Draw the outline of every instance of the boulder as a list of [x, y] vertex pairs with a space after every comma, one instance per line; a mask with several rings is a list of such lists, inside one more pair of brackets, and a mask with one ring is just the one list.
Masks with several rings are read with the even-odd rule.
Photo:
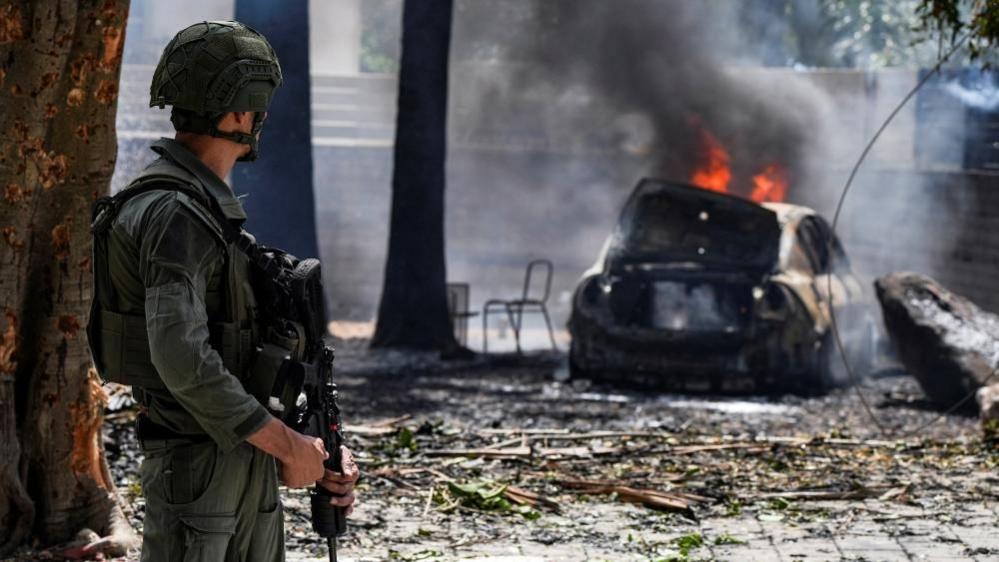
[[984, 425], [991, 421], [999, 421], [999, 383], [995, 383], [981, 388], [977, 391], [977, 400], [980, 407], [980, 419]]
[[[934, 280], [921, 274], [903, 272], [890, 274], [877, 280], [875, 286], [888, 333], [905, 368], [917, 379], [928, 398], [943, 408], [951, 408], [963, 401], [960, 409], [972, 412], [976, 410], [975, 393], [990, 382], [999, 382], [993, 375], [999, 363], [999, 316], [982, 310], [972, 302], [947, 290]], [[987, 410], [993, 412], [999, 407], [997, 394], [990, 394]]]

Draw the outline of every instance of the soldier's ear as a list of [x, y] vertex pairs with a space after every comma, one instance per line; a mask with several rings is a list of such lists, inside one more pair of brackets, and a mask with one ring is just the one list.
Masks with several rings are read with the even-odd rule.
[[254, 115], [254, 112], [245, 111], [247, 112], [232, 112], [235, 122], [240, 129], [246, 128], [247, 132], [252, 127]]

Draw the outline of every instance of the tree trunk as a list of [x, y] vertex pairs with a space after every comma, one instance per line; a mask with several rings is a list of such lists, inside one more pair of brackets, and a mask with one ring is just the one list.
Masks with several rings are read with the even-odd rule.
[[89, 231], [90, 206], [97, 196], [107, 194], [116, 156], [115, 116], [128, 0], [9, 0], [0, 7], [0, 189], [4, 192], [0, 205], [0, 362], [0, 555], [33, 538], [49, 544], [67, 542], [85, 528], [126, 539], [127, 522], [123, 519], [105, 461], [100, 432], [105, 397], [87, 351], [84, 331], [91, 293], [91, 239]]
[[311, 135], [311, 108], [309, 56], [308, 0], [236, 0], [236, 19], [262, 33], [276, 50], [281, 66], [284, 84], [276, 91], [260, 141], [260, 159], [251, 165], [236, 166], [232, 173], [233, 184], [238, 192], [249, 194], [242, 202], [249, 218], [247, 226], [261, 243], [286, 250], [300, 257], [319, 257], [316, 226]]
[[404, 5], [396, 138], [394, 153], [393, 192], [389, 246], [377, 325], [371, 346], [450, 350], [456, 346], [447, 307], [444, 223], [447, 94], [448, 82], [448, 61], [452, 13], [452, 0], [428, 2], [409, 0]]

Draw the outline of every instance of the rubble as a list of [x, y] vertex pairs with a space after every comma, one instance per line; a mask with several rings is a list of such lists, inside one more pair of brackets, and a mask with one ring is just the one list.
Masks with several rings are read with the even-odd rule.
[[[362, 346], [340, 345], [339, 379], [348, 441], [365, 473], [349, 532], [341, 541], [344, 561], [500, 559], [517, 555], [546, 560], [668, 560], [689, 549], [689, 560], [792, 559], [807, 546], [862, 548], [866, 541], [919, 535], [925, 550], [913, 550], [912, 560], [959, 556], [967, 546], [993, 548], [997, 543], [937, 539], [953, 528], [970, 533], [994, 528], [996, 493], [994, 472], [999, 454], [980, 439], [974, 419], [951, 415], [912, 438], [885, 439], [870, 422], [852, 388], [817, 398], [787, 396], [768, 404], [730, 398], [713, 398], [664, 395], [552, 381], [554, 366], [467, 366], [463, 369], [405, 371]], [[142, 453], [136, 448], [132, 406], [109, 416], [104, 431], [116, 448], [108, 450], [110, 468], [131, 521], [140, 530], [144, 507], [136, 469]], [[898, 429], [917, 427], [938, 416], [915, 403], [921, 393], [913, 378], [897, 376], [863, 380], [861, 389]], [[318, 562], [326, 559], [325, 544], [311, 531], [308, 490], [283, 490], [289, 560]], [[40, 559], [34, 552], [16, 561]], [[592, 400], [596, 396], [614, 396], [615, 400]]]
[[978, 390], [976, 397], [980, 410], [980, 419], [987, 430], [991, 430], [990, 425], [999, 424], [999, 383], [995, 383], [983, 387]]
[[[992, 381], [999, 365], [999, 316], [982, 310], [970, 301], [949, 291], [930, 278], [920, 274], [904, 272], [891, 274], [876, 280], [875, 286], [882, 309], [886, 328], [904, 366], [919, 382], [928, 398], [941, 407], [975, 411], [975, 391]], [[993, 399], [987, 409], [991, 412], [995, 410]], [[986, 391], [985, 397], [994, 395]]]

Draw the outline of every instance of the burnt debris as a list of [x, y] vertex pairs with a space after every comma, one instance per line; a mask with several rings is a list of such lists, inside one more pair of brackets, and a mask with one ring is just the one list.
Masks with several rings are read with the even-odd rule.
[[877, 280], [874, 285], [882, 308], [885, 325], [900, 359], [906, 368], [918, 381], [929, 399], [944, 408], [954, 408], [973, 413], [976, 409], [975, 393], [982, 386], [995, 381], [994, 373], [999, 362], [999, 316], [983, 310], [967, 299], [951, 292], [929, 277], [914, 273], [903, 272], [888, 275]]

